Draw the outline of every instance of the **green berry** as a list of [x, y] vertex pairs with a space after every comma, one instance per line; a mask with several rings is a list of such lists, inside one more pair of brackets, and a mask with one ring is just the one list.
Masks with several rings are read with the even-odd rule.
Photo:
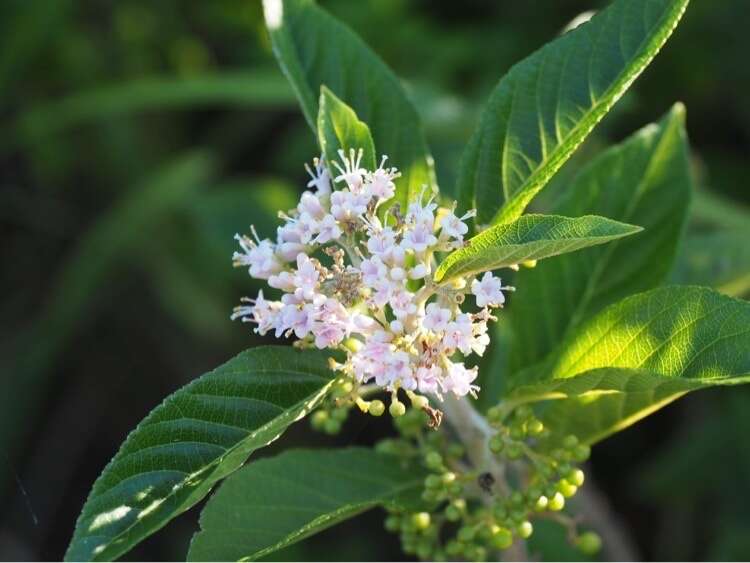
[[493, 514], [494, 518], [498, 521], [504, 521], [508, 516], [508, 512], [504, 505], [497, 504], [493, 509]]
[[331, 417], [335, 420], [342, 422], [346, 420], [348, 416], [348, 409], [340, 407], [332, 410], [331, 413]]
[[430, 451], [424, 458], [425, 464], [429, 469], [435, 470], [439, 470], [443, 468], [443, 458], [438, 452], [434, 451]]
[[480, 562], [485, 561], [487, 557], [487, 553], [486, 548], [481, 546], [475, 545], [470, 547], [466, 551], [466, 555], [469, 560], [476, 562]]
[[311, 418], [311, 424], [314, 429], [322, 430], [325, 422], [328, 420], [329, 416], [327, 411], [323, 410], [318, 410], [314, 412]]
[[490, 438], [489, 447], [492, 452], [496, 454], [500, 454], [505, 446], [505, 442], [502, 436], [497, 434]]
[[491, 538], [493, 534], [492, 530], [488, 526], [484, 525], [478, 528], [477, 535], [478, 539], [485, 542]]
[[393, 418], [397, 418], [403, 416], [406, 412], [406, 408], [404, 404], [400, 402], [394, 401], [390, 403], [389, 412]]
[[509, 500], [510, 504], [515, 507], [519, 507], [523, 505], [525, 500], [523, 494], [519, 491], [515, 491], [510, 495]]
[[340, 432], [342, 426], [340, 422], [332, 418], [328, 418], [330, 419], [326, 420], [323, 426], [323, 430], [328, 434], [336, 434]]
[[414, 528], [421, 531], [426, 529], [429, 527], [431, 520], [430, 514], [426, 512], [420, 512], [412, 515], [411, 519], [413, 524]]
[[578, 444], [579, 443], [578, 438], [574, 435], [570, 434], [572, 435], [567, 435], [563, 440], [562, 444], [564, 448], [569, 449], [569, 450], [575, 448]]
[[395, 515], [391, 515], [386, 518], [384, 525], [387, 531], [394, 532], [399, 530], [401, 525], [401, 520], [399, 516]]
[[525, 405], [521, 405], [515, 409], [515, 413], [514, 414], [516, 418], [520, 420], [524, 420], [528, 419], [533, 415], [533, 411], [529, 406]]
[[567, 451], [563, 449], [558, 448], [551, 451], [551, 456], [556, 460], [562, 462], [566, 462], [570, 460], [571, 454]]
[[579, 469], [574, 469], [567, 473], [566, 480], [576, 486], [581, 487], [584, 483], [585, 479], [585, 475], [583, 471]]
[[373, 400], [369, 405], [368, 410], [369, 414], [378, 417], [382, 415], [385, 410], [385, 406], [383, 402], [379, 400]]
[[522, 425], [515, 425], [510, 428], [509, 434], [512, 439], [517, 440], [522, 440], [525, 436], [525, 431]]
[[492, 424], [497, 424], [502, 422], [502, 418], [503, 410], [498, 406], [494, 406], [487, 410], [487, 420]]
[[432, 551], [432, 545], [428, 543], [418, 543], [416, 550], [416, 554], [419, 558], [423, 560], [427, 560], [431, 559]]
[[541, 434], [544, 430], [544, 426], [542, 422], [537, 419], [533, 419], [527, 423], [526, 428], [529, 435], [533, 436], [537, 436]]
[[534, 510], [538, 512], [542, 512], [547, 509], [549, 502], [548, 497], [544, 495], [540, 495], [537, 499], [534, 506]]
[[584, 444], [580, 444], [573, 450], [572, 455], [573, 459], [578, 462], [581, 463], [585, 461], [589, 458], [590, 454], [590, 447]]
[[448, 490], [449, 493], [454, 496], [459, 495], [463, 492], [463, 486], [460, 482], [456, 481], [455, 481], [449, 485]]
[[426, 502], [432, 503], [439, 500], [440, 496], [438, 492], [434, 490], [427, 489], [422, 492], [421, 498]]
[[517, 535], [523, 539], [528, 539], [532, 535], [533, 531], [533, 525], [528, 521], [523, 521], [517, 528]]
[[452, 504], [447, 506], [444, 512], [446, 519], [451, 522], [455, 522], [459, 521], [462, 517], [462, 511]]
[[578, 537], [576, 541], [576, 545], [580, 551], [587, 555], [594, 555], [601, 549], [602, 541], [598, 534], [591, 532], [585, 532]]
[[577, 491], [578, 487], [564, 479], [563, 479], [558, 482], [557, 489], [564, 497], [569, 498], [575, 495]]
[[461, 542], [468, 543], [474, 540], [475, 536], [475, 531], [473, 527], [467, 526], [463, 526], [458, 530], [457, 537]]
[[440, 488], [442, 484], [442, 480], [440, 476], [433, 474], [429, 474], [425, 479], [424, 484], [427, 489], [436, 489]]
[[557, 492], [549, 498], [548, 503], [548, 509], [551, 511], [560, 511], [564, 508], [565, 504], [565, 497], [559, 492]]
[[517, 443], [512, 443], [507, 446], [507, 452], [506, 454], [509, 459], [514, 460], [520, 459], [523, 455], [523, 449], [521, 445]]
[[494, 548], [499, 549], [506, 549], [512, 545], [513, 541], [513, 537], [511, 531], [506, 528], [498, 527], [498, 528], [493, 535], [492, 540], [492, 544]]
[[456, 556], [461, 554], [464, 550], [464, 546], [459, 542], [455, 540], [451, 540], [446, 543], [445, 550], [448, 555], [452, 556]]

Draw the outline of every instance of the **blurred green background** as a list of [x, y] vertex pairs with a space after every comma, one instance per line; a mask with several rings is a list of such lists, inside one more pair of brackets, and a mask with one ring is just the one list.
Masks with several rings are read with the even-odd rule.
[[[259, 340], [245, 325], [229, 323], [229, 312], [240, 296], [258, 291], [245, 272], [231, 269], [232, 236], [255, 222], [261, 234], [272, 235], [276, 210], [290, 208], [306, 182], [302, 164], [316, 155], [314, 140], [271, 54], [258, 0], [213, 0], [209, 2], [126, 0], [4, 0], [0, 5], [0, 257], [2, 261], [0, 334], [0, 559], [60, 559], [91, 484], [127, 434], [165, 395]], [[750, 101], [750, 39], [740, 22], [750, 11], [746, 0], [694, 1], [672, 40], [549, 190], [548, 197], [565, 188], [565, 177], [590, 155], [662, 115], [676, 99], [685, 102], [699, 188], [674, 282], [709, 284], [730, 295], [747, 297], [750, 290]], [[628, 527], [643, 559], [750, 559], [750, 443], [750, 391], [734, 388], [696, 393], [595, 448], [590, 471]], [[605, 4], [595, 0], [465, 0], [461, 2], [421, 0], [320, 0], [321, 4], [354, 28], [397, 71], [422, 114], [443, 190], [450, 194], [458, 158], [490, 89], [509, 66], [558, 34], [578, 14]], [[373, 512], [287, 550], [279, 558], [316, 560], [399, 559], [398, 540], [382, 531], [381, 514]], [[130, 553], [128, 559], [183, 559], [200, 510], [196, 507]], [[371, 443], [389, 431], [387, 422], [353, 416], [341, 437], [320, 437], [300, 423], [284, 437], [283, 445]], [[564, 558], [551, 538], [551, 558]]]

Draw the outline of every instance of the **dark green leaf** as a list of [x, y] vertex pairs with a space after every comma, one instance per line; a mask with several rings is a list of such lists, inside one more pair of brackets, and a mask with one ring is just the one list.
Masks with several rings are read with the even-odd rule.
[[494, 90], [462, 160], [458, 183], [462, 206], [478, 208], [478, 223], [499, 223], [511, 221], [519, 216], [531, 200], [568, 158], [650, 62], [673, 31], [688, 4], [688, 0], [616, 0], [613, 4], [579, 27], [550, 43], [512, 68]]
[[425, 185], [436, 186], [432, 160], [427, 147], [417, 113], [394, 74], [364, 43], [354, 32], [320, 8], [311, 0], [264, 0], [264, 14], [273, 44], [275, 54], [298, 96], [304, 114], [313, 131], [317, 131], [318, 97], [320, 87], [324, 84], [355, 111], [358, 117], [369, 125], [375, 145], [380, 152], [389, 156], [391, 164], [402, 172], [402, 177], [396, 180], [396, 201], [403, 204], [416, 198]]
[[467, 245], [449, 254], [435, 271], [435, 280], [439, 281], [461, 275], [465, 275], [515, 265], [527, 261], [538, 260], [601, 244], [639, 232], [642, 228], [597, 216], [586, 216], [573, 218], [553, 215], [524, 215], [511, 223], [497, 225], [486, 230], [469, 240]]
[[170, 396], [133, 431], [97, 480], [78, 520], [73, 538], [66, 554], [66, 560], [110, 560], [118, 557], [204, 497], [215, 483], [240, 467], [253, 452], [279, 437], [288, 426], [311, 410], [326, 393], [332, 381], [325, 352], [301, 351], [288, 347], [264, 347], [246, 351]]
[[733, 385], [750, 381], [750, 303], [728, 297], [701, 287], [665, 287], [631, 297], [609, 307], [582, 325], [562, 343], [560, 350], [540, 366], [524, 372], [530, 384], [516, 388], [510, 395], [513, 401], [526, 402], [554, 400], [542, 414], [546, 423], [555, 433], [573, 433], [586, 442], [592, 443], [626, 427], [689, 391], [716, 385]]
[[374, 170], [376, 166], [376, 157], [374, 144], [368, 126], [357, 118], [356, 113], [348, 106], [338, 98], [326, 87], [321, 86], [317, 124], [317, 131], [320, 148], [328, 164], [339, 160], [338, 151], [342, 149], [347, 156], [351, 150], [363, 150], [361, 166], [368, 170]]
[[276, 457], [253, 462], [227, 480], [207, 504], [201, 515], [201, 531], [194, 536], [188, 557], [192, 561], [235, 560], [254, 560], [307, 537], [350, 517], [381, 504], [408, 501], [423, 487], [424, 472], [418, 469], [401, 466], [401, 460], [362, 447], [338, 450], [299, 450], [286, 452]]
[[516, 370], [540, 361], [556, 347], [568, 331], [578, 323], [610, 304], [629, 295], [656, 287], [666, 278], [671, 268], [688, 211], [692, 185], [687, 142], [684, 129], [684, 109], [678, 104], [659, 124], [647, 126], [622, 143], [605, 151], [584, 168], [571, 184], [564, 199], [554, 208], [553, 212], [573, 216], [589, 213], [604, 215], [625, 222], [636, 222], [646, 230], [636, 236], [601, 247], [551, 259], [539, 264], [536, 269], [520, 271], [513, 282], [518, 287], [508, 311], [518, 344], [512, 351], [511, 368]]

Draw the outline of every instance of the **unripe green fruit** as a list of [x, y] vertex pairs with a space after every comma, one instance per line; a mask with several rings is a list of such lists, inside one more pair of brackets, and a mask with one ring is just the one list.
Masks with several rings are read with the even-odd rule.
[[549, 498], [548, 503], [548, 509], [551, 511], [560, 511], [564, 508], [565, 504], [565, 498], [560, 492], [556, 492], [553, 496]]
[[441, 479], [442, 484], [447, 485], [451, 484], [451, 483], [455, 482], [456, 478], [456, 477], [455, 473], [451, 472], [446, 472], [442, 474]]
[[530, 421], [526, 424], [528, 434], [532, 436], [537, 436], [541, 434], [544, 430], [544, 426], [542, 422], [538, 419], [534, 419]]
[[502, 410], [499, 406], [494, 406], [487, 410], [487, 420], [492, 424], [496, 424], [502, 422]]
[[394, 402], [396, 401], [390, 403], [389, 412], [393, 418], [397, 418], [403, 416], [406, 412], [406, 408], [404, 404], [400, 402]]
[[571, 483], [580, 488], [584, 483], [585, 479], [585, 475], [583, 471], [579, 469], [574, 469], [567, 474], [566, 480]]
[[460, 495], [463, 491], [463, 486], [460, 482], [456, 481], [452, 483], [451, 483], [448, 488], [448, 492], [452, 495]]
[[569, 463], [565, 462], [558, 465], [557, 470], [558, 473], [562, 476], [564, 476], [571, 472], [572, 468], [572, 467]]
[[489, 445], [490, 450], [494, 453], [497, 454], [501, 453], [505, 446], [505, 443], [503, 437], [499, 435], [495, 435], [490, 438]]
[[314, 429], [322, 430], [324, 423], [328, 420], [329, 416], [327, 411], [322, 410], [318, 410], [314, 412], [311, 418], [311, 424]]
[[525, 500], [523, 494], [519, 491], [515, 491], [510, 495], [509, 500], [510, 504], [515, 507], [519, 507], [523, 505]]
[[448, 505], [446, 508], [444, 513], [447, 520], [451, 522], [455, 522], [459, 521], [462, 517], [462, 511], [457, 508], [456, 506], [452, 505]]
[[443, 466], [443, 461], [442, 457], [438, 452], [434, 451], [430, 451], [424, 458], [425, 464], [429, 469], [440, 470]]
[[572, 455], [573, 459], [578, 462], [581, 463], [585, 461], [589, 458], [590, 454], [590, 447], [586, 445], [580, 444], [573, 450]]
[[520, 459], [523, 455], [523, 449], [521, 445], [516, 443], [512, 443], [507, 446], [506, 454], [509, 459], [514, 460]]
[[500, 521], [504, 521], [508, 516], [508, 512], [506, 508], [502, 505], [496, 505], [493, 509], [493, 515], [496, 520]]
[[331, 417], [335, 420], [342, 422], [346, 420], [348, 416], [348, 409], [344, 408], [336, 408], [331, 411]]
[[519, 524], [525, 520], [527, 516], [527, 511], [519, 508], [511, 511], [510, 516], [511, 521], [515, 524]]
[[336, 434], [340, 431], [342, 426], [340, 422], [332, 418], [330, 418], [324, 422], [323, 428], [326, 433], [331, 434]]
[[383, 402], [379, 400], [373, 400], [369, 405], [368, 410], [369, 414], [380, 417], [385, 411], [385, 406]]
[[451, 540], [446, 544], [445, 548], [447, 555], [455, 556], [459, 555], [463, 552], [464, 548], [463, 544], [455, 540]]
[[520, 420], [524, 420], [528, 419], [533, 416], [533, 412], [531, 408], [527, 405], [521, 405], [515, 409], [515, 413], [514, 414], [516, 418]]
[[432, 546], [429, 544], [421, 543], [417, 545], [416, 554], [419, 558], [423, 560], [427, 560], [431, 559], [432, 551]]
[[576, 541], [576, 545], [580, 551], [587, 555], [594, 555], [601, 549], [602, 541], [598, 534], [591, 532], [585, 532], [578, 537]]
[[425, 501], [430, 503], [439, 500], [440, 497], [437, 491], [428, 489], [422, 492], [421, 498]]
[[522, 425], [515, 425], [510, 428], [509, 434], [512, 439], [517, 440], [522, 440], [525, 436], [525, 431]]
[[384, 523], [385, 529], [391, 532], [399, 531], [401, 524], [401, 520], [399, 516], [395, 515], [391, 515], [386, 518]]
[[575, 495], [577, 491], [578, 487], [570, 483], [567, 480], [563, 479], [559, 481], [557, 486], [558, 490], [564, 497], [569, 498]]
[[560, 462], [566, 462], [570, 460], [571, 454], [567, 451], [563, 449], [557, 448], [559, 449], [555, 449], [551, 452], [551, 456], [556, 460]]
[[420, 512], [412, 515], [411, 519], [413, 525], [415, 529], [420, 530], [424, 530], [428, 528], [430, 524], [431, 520], [430, 514], [426, 512]]
[[466, 554], [468, 559], [472, 561], [479, 562], [485, 561], [487, 557], [487, 552], [485, 547], [479, 546], [474, 545], [467, 549]]
[[571, 434], [572, 435], [567, 435], [563, 440], [562, 444], [564, 448], [568, 449], [572, 449], [576, 447], [577, 446], [579, 442], [577, 437], [576, 436]]
[[440, 488], [442, 484], [442, 480], [440, 476], [433, 474], [429, 474], [425, 479], [424, 484], [427, 489], [436, 489]]
[[487, 541], [492, 537], [493, 533], [491, 529], [488, 526], [484, 525], [478, 528], [477, 537], [482, 541]]
[[544, 495], [540, 495], [537, 499], [534, 506], [534, 511], [541, 512], [547, 509], [549, 502], [548, 497]]
[[511, 531], [506, 528], [499, 527], [495, 532], [492, 538], [492, 544], [494, 548], [499, 549], [506, 549], [512, 545], [513, 541], [513, 537]]
[[467, 526], [463, 526], [458, 530], [457, 537], [461, 542], [468, 543], [475, 539], [475, 531], [473, 527]]
[[412, 406], [416, 409], [422, 409], [429, 405], [429, 401], [426, 397], [419, 395], [415, 395], [411, 398]]
[[528, 539], [532, 535], [533, 531], [533, 525], [528, 521], [523, 521], [517, 528], [517, 535], [523, 539]]

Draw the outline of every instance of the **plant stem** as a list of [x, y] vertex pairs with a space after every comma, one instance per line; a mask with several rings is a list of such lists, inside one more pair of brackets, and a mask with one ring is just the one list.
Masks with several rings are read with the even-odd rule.
[[[509, 494], [509, 488], [505, 478], [505, 468], [503, 464], [498, 462], [489, 450], [488, 445], [489, 439], [494, 433], [485, 418], [472, 406], [467, 398], [458, 398], [449, 393], [442, 405], [445, 415], [445, 420], [454, 430], [466, 449], [468, 458], [477, 471], [491, 473], [497, 486], [504, 495]], [[511, 547], [503, 552], [504, 559], [511, 561], [528, 561], [525, 542], [518, 538]], [[492, 500], [485, 495], [482, 499], [485, 504], [490, 504]]]

